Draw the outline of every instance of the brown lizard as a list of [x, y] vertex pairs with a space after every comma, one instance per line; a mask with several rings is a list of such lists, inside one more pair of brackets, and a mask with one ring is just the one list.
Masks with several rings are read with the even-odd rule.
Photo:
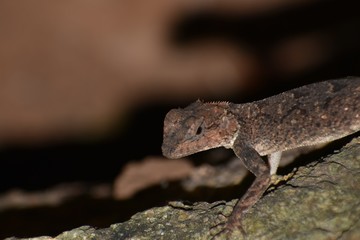
[[[182, 109], [173, 109], [167, 113], [164, 122], [164, 129], [162, 151], [164, 156], [171, 158], [179, 158], [210, 149], [220, 147], [231, 148], [237, 157], [243, 161], [246, 168], [254, 174], [256, 178], [248, 190], [236, 204], [224, 228], [231, 231], [235, 228], [241, 229], [241, 220], [246, 212], [259, 200], [271, 183], [271, 176], [276, 174], [282, 151], [290, 149], [333, 141], [356, 132], [360, 130], [360, 78], [354, 77], [349, 77], [342, 79], [330, 80], [303, 86], [259, 101], [241, 104], [236, 104], [228, 102], [214, 102], [204, 103], [199, 100]], [[268, 155], [268, 164], [260, 157]]]

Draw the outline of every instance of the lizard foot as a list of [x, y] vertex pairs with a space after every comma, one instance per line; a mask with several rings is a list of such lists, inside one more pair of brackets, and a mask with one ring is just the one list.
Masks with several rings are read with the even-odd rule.
[[210, 229], [210, 233], [212, 236], [211, 240], [230, 239], [238, 238], [239, 235], [241, 235], [245, 238], [246, 237], [246, 233], [242, 227], [241, 221], [240, 221], [238, 217], [235, 217], [231, 215], [230, 217], [220, 214], [221, 218], [220, 222], [219, 222]]
[[235, 223], [237, 224], [232, 223], [234, 222], [228, 221], [225, 223], [219, 224], [213, 227], [211, 230], [212, 240], [229, 239], [233, 239], [238, 238], [239, 235], [242, 235], [245, 239], [246, 235], [246, 234], [243, 228], [242, 227], [240, 222]]
[[288, 174], [283, 176], [277, 175], [275, 174], [271, 175], [271, 177], [270, 184], [272, 185], [276, 185], [283, 181], [288, 181], [294, 174], [294, 172], [292, 172]]

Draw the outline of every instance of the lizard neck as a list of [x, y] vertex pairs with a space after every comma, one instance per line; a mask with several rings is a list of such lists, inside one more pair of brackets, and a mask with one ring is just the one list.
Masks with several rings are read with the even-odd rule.
[[269, 136], [267, 136], [268, 131], [264, 131], [264, 129], [267, 125], [267, 121], [271, 121], [271, 118], [266, 117], [262, 112], [261, 108], [261, 104], [258, 104], [258, 102], [250, 102], [252, 103], [236, 104], [231, 104], [229, 107], [233, 113], [237, 121], [239, 129], [236, 138], [240, 138], [249, 145], [256, 149], [261, 155], [265, 155], [262, 148], [263, 142], [267, 140]]

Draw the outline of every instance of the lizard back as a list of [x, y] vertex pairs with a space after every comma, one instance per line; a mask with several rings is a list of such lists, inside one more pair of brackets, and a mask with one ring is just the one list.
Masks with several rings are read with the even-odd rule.
[[246, 138], [251, 145], [262, 155], [267, 155], [278, 151], [282, 151], [303, 146], [307, 146], [332, 141], [356, 132], [360, 130], [360, 78], [349, 77], [344, 79], [326, 81], [303, 86], [262, 100], [249, 103], [236, 105], [235, 111], [243, 128], [247, 129]]

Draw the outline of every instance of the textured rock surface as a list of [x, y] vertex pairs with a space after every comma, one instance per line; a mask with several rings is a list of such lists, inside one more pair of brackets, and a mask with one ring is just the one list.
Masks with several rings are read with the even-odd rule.
[[[247, 215], [243, 222], [243, 227], [250, 239], [360, 239], [360, 138], [354, 140], [337, 153], [296, 170], [294, 176], [284, 184], [269, 191]], [[96, 229], [88, 226], [84, 226], [61, 234], [54, 239], [186, 239], [208, 239], [220, 229], [210, 228], [224, 220], [224, 216], [230, 213], [235, 200], [227, 203], [221, 202], [211, 204], [207, 203], [196, 203], [189, 205], [178, 202], [170, 202], [167, 206], [154, 208], [135, 214], [129, 221], [113, 225], [105, 229]], [[242, 235], [236, 232], [232, 237], [242, 239]], [[33, 238], [34, 239], [53, 239], [49, 237]]]

